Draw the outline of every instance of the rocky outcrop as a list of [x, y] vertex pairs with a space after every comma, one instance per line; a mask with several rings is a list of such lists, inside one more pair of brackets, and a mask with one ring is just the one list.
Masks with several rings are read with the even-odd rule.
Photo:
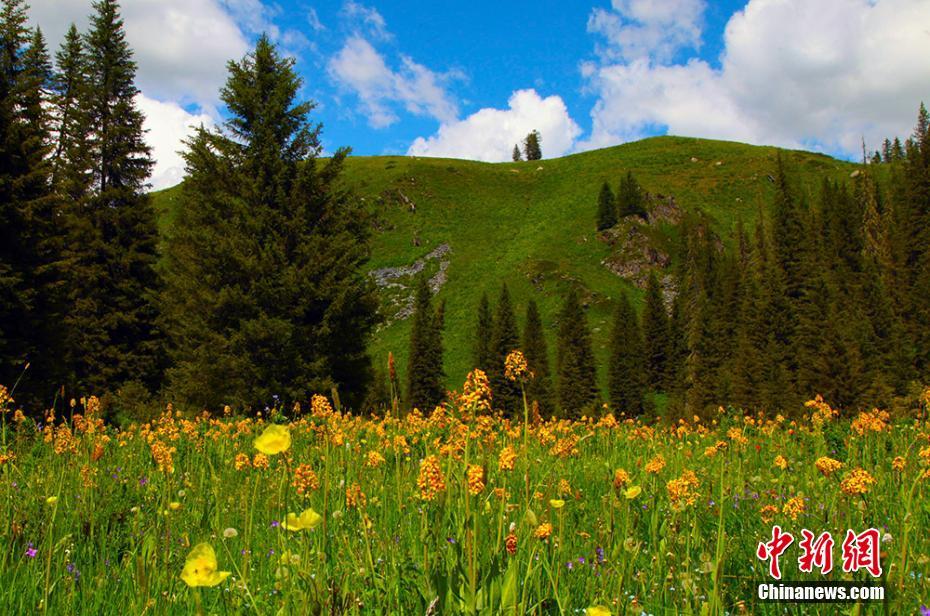
[[[650, 273], [656, 270], [664, 286], [672, 286], [672, 277], [665, 274], [665, 269], [671, 265], [671, 258], [667, 253], [655, 245], [653, 229], [659, 224], [676, 225], [681, 221], [681, 210], [673, 197], [660, 194], [646, 194], [646, 219], [634, 216], [624, 218], [612, 228], [600, 233], [598, 238], [613, 247], [613, 252], [601, 262], [608, 270], [642, 288], [646, 286]], [[674, 294], [674, 289], [667, 289], [666, 297]]]
[[412, 315], [414, 305], [415, 277], [425, 270], [436, 271], [429, 277], [429, 285], [434, 295], [447, 283], [447, 271], [451, 261], [451, 246], [447, 243], [443, 243], [421, 258], [406, 266], [391, 267], [374, 270], [369, 274], [381, 291], [382, 309], [386, 317], [385, 327], [396, 321], [405, 319]]

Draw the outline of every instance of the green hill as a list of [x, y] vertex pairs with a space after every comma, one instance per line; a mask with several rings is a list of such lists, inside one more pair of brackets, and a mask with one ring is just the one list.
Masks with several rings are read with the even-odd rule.
[[[482, 291], [495, 303], [502, 282], [509, 284], [521, 326], [527, 299], [536, 298], [549, 334], [550, 360], [554, 362], [555, 319], [566, 290], [573, 285], [580, 289], [588, 304], [588, 317], [598, 354], [604, 352], [614, 300], [623, 288], [636, 288], [606, 266], [604, 260], [616, 259], [624, 238], [613, 248], [595, 230], [596, 198], [604, 179], [614, 187], [629, 169], [647, 192], [672, 198], [681, 212], [704, 211], [717, 231], [727, 234], [740, 220], [751, 224], [770, 202], [777, 148], [677, 137], [658, 137], [614, 147], [550, 160], [493, 164], [458, 160], [400, 157], [350, 157], [344, 181], [369, 204], [376, 223], [370, 268], [383, 283], [383, 303], [388, 322], [380, 329], [372, 346], [372, 357], [383, 366], [389, 351], [393, 351], [401, 371], [406, 365], [409, 325], [404, 308], [412, 290], [412, 271], [422, 266], [439, 287], [438, 298], [445, 301], [445, 363], [448, 387], [459, 387], [469, 368], [476, 307]], [[790, 179], [799, 193], [814, 199], [823, 177], [848, 178], [856, 165], [818, 154], [799, 151], [781, 151]], [[645, 230], [650, 245], [661, 253], [675, 233], [674, 222], [660, 221]], [[178, 188], [155, 193], [163, 229], [170, 225]]]

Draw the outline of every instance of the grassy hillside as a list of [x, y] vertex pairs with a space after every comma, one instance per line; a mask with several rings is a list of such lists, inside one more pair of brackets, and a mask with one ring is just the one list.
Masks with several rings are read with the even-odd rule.
[[[437, 296], [446, 302], [445, 363], [449, 387], [458, 387], [469, 369], [476, 306], [482, 292], [487, 292], [494, 304], [502, 282], [509, 284], [521, 328], [527, 299], [536, 298], [549, 334], [550, 358], [554, 363], [556, 315], [566, 290], [574, 284], [589, 301], [588, 315], [598, 353], [605, 352], [613, 301], [624, 288], [633, 288], [601, 263], [612, 251], [595, 233], [596, 197], [604, 179], [614, 187], [629, 169], [648, 192], [673, 196], [683, 212], [699, 208], [708, 214], [719, 231], [731, 230], [739, 220], [750, 224], [769, 204], [774, 186], [768, 176], [774, 172], [775, 148], [679, 137], [659, 137], [615, 147], [544, 161], [493, 164], [456, 160], [400, 157], [353, 157], [348, 160], [345, 181], [369, 204], [377, 217], [370, 269], [410, 266], [445, 243], [452, 250], [443, 258], [426, 261], [426, 271], [432, 275], [445, 259], [447, 279]], [[813, 198], [824, 174], [839, 179], [848, 178], [855, 165], [822, 155], [796, 151], [782, 151], [786, 167], [797, 191]], [[402, 286], [385, 289], [385, 311], [394, 319], [378, 332], [371, 354], [383, 366], [389, 351], [395, 352], [402, 375], [406, 362], [409, 319], [396, 318], [397, 303], [402, 303], [408, 291]], [[164, 227], [170, 225], [177, 188], [155, 194]], [[392, 282], [409, 287], [413, 278], [407, 275]]]

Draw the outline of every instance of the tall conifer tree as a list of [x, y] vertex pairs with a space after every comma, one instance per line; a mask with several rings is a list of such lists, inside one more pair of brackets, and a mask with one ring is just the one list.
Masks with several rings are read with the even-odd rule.
[[591, 337], [585, 314], [576, 290], [572, 289], [567, 296], [559, 317], [557, 366], [558, 374], [558, 396], [562, 415], [566, 417], [579, 417], [586, 412], [590, 412], [591, 408], [597, 401], [598, 397], [596, 366], [591, 343]]
[[77, 389], [89, 393], [111, 391], [131, 380], [153, 389], [159, 385], [163, 364], [161, 339], [156, 326], [157, 314], [155, 296], [160, 285], [156, 270], [158, 236], [154, 209], [146, 192], [153, 161], [144, 139], [143, 116], [136, 104], [135, 65], [127, 40], [116, 0], [100, 0], [94, 3], [90, 29], [84, 42], [87, 65], [86, 95], [83, 102], [90, 138], [86, 145], [91, 168], [91, 190], [84, 200], [68, 204], [69, 237], [67, 257], [69, 269], [69, 344]]
[[493, 394], [495, 408], [506, 413], [515, 413], [520, 402], [520, 392], [519, 385], [505, 377], [505, 361], [508, 354], [520, 348], [519, 332], [508, 288], [505, 283], [501, 289], [494, 320], [491, 341], [491, 358], [490, 371], [488, 375]]
[[[368, 258], [369, 224], [358, 201], [338, 185], [347, 150], [339, 149], [324, 163], [319, 160], [321, 127], [310, 122], [311, 103], [298, 101], [301, 84], [291, 59], [283, 56], [265, 35], [242, 61], [229, 63], [229, 77], [221, 97], [232, 115], [219, 130], [199, 129], [186, 145], [187, 178], [181, 195], [177, 221], [172, 227], [166, 251], [165, 329], [171, 333], [171, 387], [183, 401], [200, 406], [227, 403], [255, 407], [268, 403], [274, 394], [293, 401], [337, 386], [342, 400], [351, 405], [360, 403], [371, 377], [371, 363], [365, 347], [377, 321], [377, 301], [373, 284], [361, 269]], [[414, 340], [411, 360], [432, 364], [427, 377], [417, 369], [408, 374], [417, 404], [441, 399], [441, 357], [418, 349], [434, 349], [434, 312], [429, 307], [429, 289], [421, 279], [415, 328], [426, 333]]]
[[546, 343], [543, 325], [535, 300], [531, 299], [527, 306], [522, 348], [527, 361], [528, 367], [535, 375], [526, 385], [528, 400], [538, 402], [541, 411], [547, 415], [553, 412], [554, 406], [548, 348]]
[[608, 368], [608, 382], [611, 407], [616, 412], [622, 412], [632, 416], [642, 414], [646, 380], [642, 333], [637, 316], [627, 296], [623, 294], [620, 299], [616, 313], [611, 336], [610, 353]]

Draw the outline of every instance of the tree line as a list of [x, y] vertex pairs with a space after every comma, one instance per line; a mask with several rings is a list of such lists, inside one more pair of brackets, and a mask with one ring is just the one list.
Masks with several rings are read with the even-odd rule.
[[[679, 228], [672, 267], [660, 277], [652, 271], [638, 311], [630, 294], [620, 294], [607, 346], [607, 400], [602, 400], [591, 334], [577, 289], [569, 292], [557, 317], [556, 357], [552, 373], [537, 306], [532, 300], [527, 304], [523, 336], [519, 332], [508, 288], [503, 286], [494, 311], [485, 295], [477, 306], [472, 365], [486, 372], [494, 392], [495, 408], [510, 413], [520, 410], [519, 389], [504, 377], [504, 359], [511, 350], [522, 349], [536, 378], [528, 384], [528, 397], [546, 411], [568, 416], [596, 413], [605, 401], [613, 411], [636, 415], [660, 411], [670, 417], [704, 415], [719, 405], [790, 413], [818, 394], [839, 409], [896, 408], [930, 376], [930, 120], [923, 104], [912, 137], [889, 142], [842, 183], [825, 177], [812, 200], [792, 184], [780, 155], [775, 162], [771, 207], [760, 211], [751, 229], [740, 223], [729, 236], [718, 235], [702, 212], [686, 213]], [[643, 191], [629, 172], [615, 191], [605, 182], [597, 196], [598, 229], [610, 228], [626, 215], [645, 216]], [[409, 365], [409, 401], [421, 410], [442, 400], [441, 328], [433, 327], [430, 339], [436, 341], [429, 363]], [[419, 295], [418, 311], [429, 307], [428, 288]], [[418, 387], [423, 372], [430, 373], [434, 388]], [[420, 337], [415, 316], [413, 337]]]
[[22, 0], [3, 0], [0, 12], [0, 382], [15, 387], [17, 402], [39, 408], [72, 397], [94, 394], [144, 401], [157, 391], [184, 405], [256, 407], [336, 387], [346, 400], [362, 399], [372, 375], [366, 343], [378, 319], [376, 290], [361, 269], [368, 257], [369, 222], [354, 196], [336, 186], [348, 149], [321, 162], [320, 127], [308, 119], [314, 105], [296, 100], [302, 83], [289, 60], [263, 35], [246, 58], [228, 63], [228, 80], [220, 95], [230, 117], [217, 128], [200, 127], [184, 146], [187, 177], [167, 232], [162, 237], [147, 183], [153, 164], [137, 102], [136, 69], [116, 0], [93, 1], [90, 27], [82, 34], [72, 25], [52, 61], [41, 30], [27, 28], [27, 7]]

